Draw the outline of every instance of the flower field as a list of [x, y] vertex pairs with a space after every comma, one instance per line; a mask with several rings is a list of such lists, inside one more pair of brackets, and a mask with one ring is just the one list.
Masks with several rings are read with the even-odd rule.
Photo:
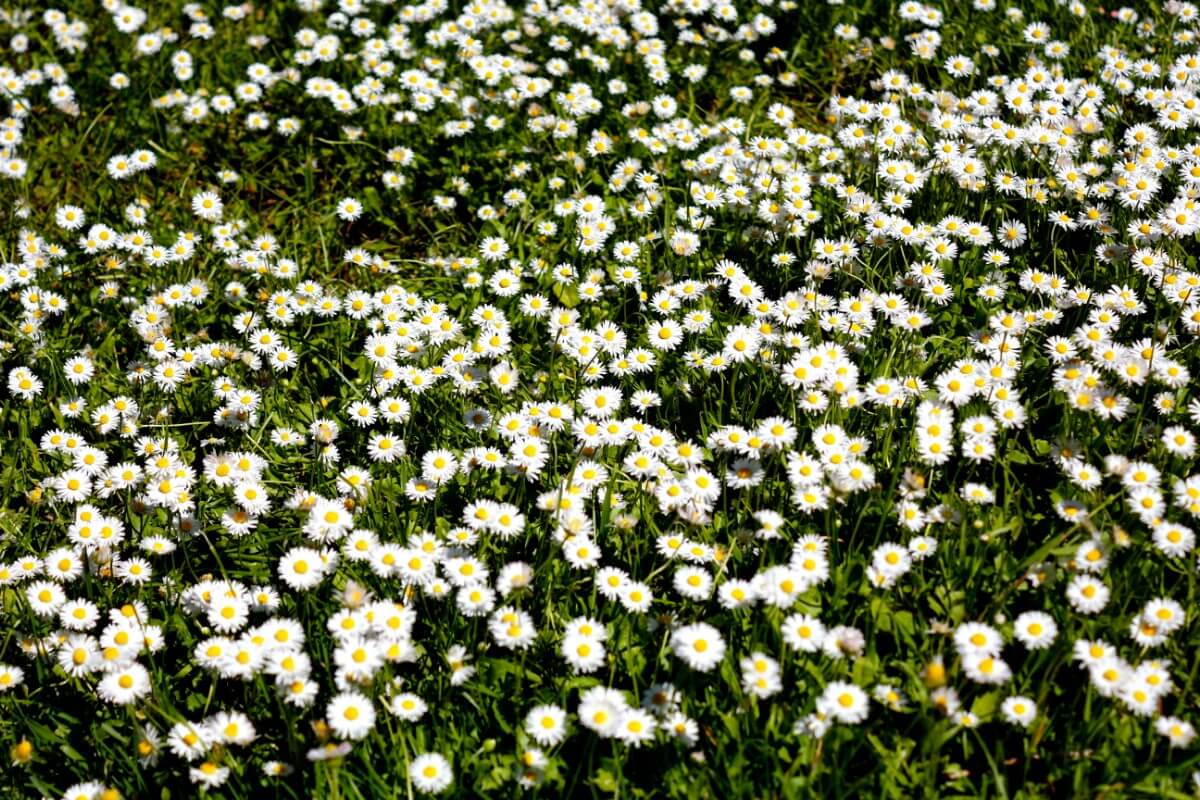
[[1197, 554], [1200, 288], [1200, 8], [1177, 0], [1114, 9], [1079, 0], [456, 0], [263, 0], [238, 4], [64, 0], [0, 13], [0, 757], [0, 797], [82, 800], [217, 798], [585, 797], [590, 798], [1022, 797], [1190, 798], [1200, 789]]

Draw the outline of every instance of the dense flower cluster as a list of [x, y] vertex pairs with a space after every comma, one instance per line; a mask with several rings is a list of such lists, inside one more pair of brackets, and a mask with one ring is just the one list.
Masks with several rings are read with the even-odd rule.
[[[66, 724], [72, 698], [134, 745], [132, 760], [77, 774], [46, 772], [64, 798], [147, 796], [171, 780], [253, 793], [280, 781], [318, 781], [328, 763], [422, 792], [502, 793], [545, 785], [562, 793], [665, 773], [672, 794], [697, 763], [737, 755], [745, 784], [708, 783], [707, 793], [770, 796], [841, 743], [871, 740], [881, 758], [903, 762], [919, 740], [960, 743], [940, 791], [997, 763], [966, 731], [989, 724], [1006, 757], [1051, 744], [1059, 761], [1104, 748], [1150, 755], [1176, 781], [1174, 750], [1193, 743], [1196, 457], [1200, 402], [1189, 393], [1200, 316], [1195, 241], [1200, 229], [1200, 11], [1170, 0], [1160, 21], [1058, 1], [1037, 9], [903, 1], [891, 18], [836, 4], [715, 0], [425, 3], [355, 0], [143, 8], [104, 0], [105, 18], [56, 11], [6, 13], [0, 153], [11, 257], [0, 268], [6, 427], [0, 578], [6, 638], [0, 642], [0, 734], [12, 737], [14, 766], [42, 769], [32, 737]], [[83, 139], [106, 130], [94, 189], [49, 196], [57, 129]], [[818, 39], [838, 77], [809, 96], [787, 33], [809, 9], [831, 23]], [[147, 126], [103, 116], [137, 92]], [[1049, 780], [1081, 780], [1065, 760]]]

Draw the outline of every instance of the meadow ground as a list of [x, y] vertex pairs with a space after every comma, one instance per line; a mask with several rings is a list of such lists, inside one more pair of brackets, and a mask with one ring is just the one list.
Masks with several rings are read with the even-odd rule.
[[1075, 1], [551, 0], [263, 0], [238, 4], [64, 0], [55, 7], [0, 12], [0, 744], [0, 797], [103, 798], [713, 797], [1193, 797], [1197, 789], [1197, 555], [1199, 398], [1190, 391], [1200, 329], [1200, 11], [1176, 0], [1116, 9]]

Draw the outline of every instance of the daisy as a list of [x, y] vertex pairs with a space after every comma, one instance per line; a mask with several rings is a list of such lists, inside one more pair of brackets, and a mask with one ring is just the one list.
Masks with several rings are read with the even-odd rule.
[[989, 656], [998, 656], [1003, 644], [1003, 639], [999, 632], [989, 626], [979, 623], [969, 622], [958, 626], [954, 633], [954, 644], [959, 653], [964, 656], [969, 654]]
[[604, 665], [606, 657], [606, 650], [602, 641], [595, 638], [578, 634], [568, 634], [561, 642], [561, 653], [563, 657], [575, 672], [581, 674], [590, 674]]
[[1037, 611], [1028, 611], [1018, 616], [1014, 622], [1014, 636], [1030, 650], [1039, 650], [1048, 648], [1053, 643], [1058, 631], [1057, 625], [1050, 615]]
[[248, 717], [243, 713], [236, 711], [232, 712], [219, 712], [207, 720], [207, 725], [214, 741], [232, 745], [245, 746], [253, 742], [256, 736], [255, 728]]
[[619, 591], [618, 599], [626, 610], [632, 612], [645, 612], [649, 610], [653, 601], [653, 594], [648, 586], [639, 582], [627, 581]]
[[856, 724], [865, 720], [869, 713], [869, 703], [867, 695], [863, 690], [853, 684], [839, 681], [828, 683], [817, 702], [818, 713], [823, 713], [840, 722], [851, 724]]
[[671, 645], [673, 652], [691, 668], [703, 672], [711, 671], [722, 661], [725, 653], [725, 644], [716, 628], [706, 623], [701, 622], [681, 627], [672, 632]]
[[389, 711], [398, 718], [408, 722], [414, 722], [420, 719], [425, 713], [428, 705], [417, 695], [410, 693], [403, 693], [394, 697], [388, 705]]
[[617, 727], [617, 738], [626, 745], [636, 748], [653, 741], [657, 723], [653, 716], [641, 709], [628, 709], [622, 716]]
[[8, 691], [22, 684], [24, 677], [24, 672], [21, 668], [11, 665], [0, 663], [0, 693]]
[[323, 563], [319, 552], [308, 548], [293, 548], [279, 562], [279, 576], [292, 589], [304, 590], [312, 588], [321, 582], [324, 576]]
[[60, 667], [68, 674], [74, 677], [81, 677], [90, 673], [100, 666], [101, 658], [98, 644], [92, 637], [84, 635], [75, 635], [68, 638], [59, 649], [57, 655], [57, 661]]
[[118, 705], [126, 705], [135, 701], [148, 694], [152, 688], [148, 671], [138, 663], [131, 663], [119, 669], [109, 672], [100, 682], [97, 687], [97, 692], [101, 698], [110, 703]]
[[1080, 574], [1072, 578], [1066, 589], [1066, 597], [1071, 606], [1079, 613], [1090, 615], [1099, 613], [1107, 605], [1110, 594], [1109, 588], [1101, 581], [1089, 575]]
[[335, 696], [330, 702], [326, 711], [326, 719], [331, 729], [338, 735], [345, 739], [356, 740], [364, 738], [374, 726], [376, 715], [374, 706], [370, 699], [356, 692], [344, 692]]
[[785, 643], [799, 652], [817, 652], [821, 647], [826, 635], [826, 628], [817, 618], [804, 614], [793, 614], [783, 621], [782, 632]]
[[415, 757], [409, 766], [408, 774], [414, 785], [420, 792], [430, 794], [438, 794], [449, 788], [453, 781], [453, 773], [449, 763], [442, 755], [435, 753], [424, 753]]
[[502, 259], [509, 253], [509, 245], [502, 238], [496, 237], [488, 237], [483, 240], [480, 245], [480, 254], [485, 261], [494, 262]]
[[355, 221], [363, 214], [363, 205], [356, 199], [347, 197], [341, 200], [337, 203], [336, 210], [337, 217], [344, 221]]
[[560, 743], [567, 735], [566, 712], [560, 707], [552, 705], [539, 705], [529, 711], [525, 718], [524, 729], [539, 744], [545, 747], [553, 747]]
[[1011, 724], [1026, 728], [1032, 723], [1037, 714], [1037, 707], [1033, 700], [1023, 696], [1015, 695], [1005, 699], [1001, 706], [1001, 711], [1005, 720]]
[[56, 615], [66, 602], [67, 598], [65, 593], [58, 583], [51, 581], [37, 581], [26, 587], [25, 593], [27, 601], [36, 615], [43, 617], [50, 617]]
[[206, 760], [197, 766], [189, 768], [189, 777], [192, 782], [199, 784], [206, 788], [215, 788], [223, 785], [227, 780], [230, 774], [230, 768], [218, 764], [210, 760]]
[[1155, 720], [1155, 731], [1169, 740], [1171, 748], [1185, 748], [1190, 746], [1196, 735], [1196, 730], [1192, 724], [1177, 717], [1160, 717]]
[[1007, 682], [1012, 676], [1011, 670], [1002, 659], [982, 653], [970, 653], [963, 657], [963, 670], [970, 679], [978, 683], [991, 684], [1001, 684]]

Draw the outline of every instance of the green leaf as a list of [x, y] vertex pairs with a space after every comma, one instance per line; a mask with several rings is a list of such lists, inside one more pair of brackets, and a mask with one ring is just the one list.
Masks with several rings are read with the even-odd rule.
[[996, 690], [977, 697], [971, 705], [971, 712], [982, 721], [987, 721], [993, 716], [1001, 700], [1001, 692]]

